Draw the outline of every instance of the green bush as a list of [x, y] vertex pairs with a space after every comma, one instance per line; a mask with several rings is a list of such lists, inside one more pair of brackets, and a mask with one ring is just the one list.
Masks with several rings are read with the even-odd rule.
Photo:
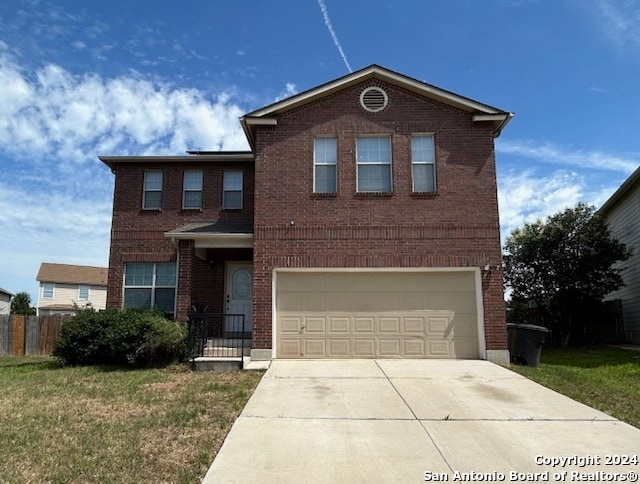
[[164, 318], [159, 312], [130, 309], [110, 309], [105, 311], [97, 312], [90, 310], [82, 311], [64, 324], [58, 339], [55, 344], [52, 354], [64, 365], [94, 365], [99, 364], [138, 367], [154, 367], [165, 366], [183, 356], [186, 336], [185, 329], [177, 323]]

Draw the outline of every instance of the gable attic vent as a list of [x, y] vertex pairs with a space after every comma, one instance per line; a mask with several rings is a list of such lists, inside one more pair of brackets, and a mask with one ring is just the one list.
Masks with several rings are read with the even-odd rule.
[[370, 112], [379, 112], [387, 106], [388, 102], [388, 97], [385, 91], [378, 87], [370, 87], [364, 90], [363, 90], [360, 96], [360, 102], [362, 107], [366, 110]]

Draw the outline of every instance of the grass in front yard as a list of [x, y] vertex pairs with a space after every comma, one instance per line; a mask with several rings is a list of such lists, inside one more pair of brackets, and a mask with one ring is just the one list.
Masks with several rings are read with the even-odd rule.
[[597, 347], [558, 349], [542, 349], [540, 366], [536, 368], [523, 366], [512, 365], [511, 369], [534, 381], [621, 420], [640, 428], [640, 352], [605, 346]]
[[182, 365], [165, 369], [129, 370], [95, 367], [62, 368], [53, 359], [5, 357], [0, 360], [0, 482], [198, 482], [204, 475], [232, 425], [262, 376], [262, 372], [208, 373], [194, 373]]

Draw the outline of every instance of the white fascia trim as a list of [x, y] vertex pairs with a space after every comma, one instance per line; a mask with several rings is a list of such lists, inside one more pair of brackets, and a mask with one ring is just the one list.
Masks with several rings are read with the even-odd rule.
[[506, 119], [510, 118], [509, 113], [509, 114], [477, 114], [473, 115], [473, 121], [475, 122], [490, 121], [503, 121]]
[[274, 126], [278, 125], [277, 124], [277, 118], [258, 118], [250, 116], [241, 118], [248, 125]]
[[253, 233], [212, 234], [208, 233], [199, 234], [180, 232], [166, 232], [165, 237], [169, 238], [175, 243], [176, 240], [194, 240], [194, 246], [196, 249], [217, 248], [253, 248]]
[[322, 94], [342, 88], [366, 78], [372, 75], [379, 74], [381, 79], [410, 89], [432, 98], [436, 98], [447, 104], [453, 105], [467, 111], [479, 111], [487, 114], [504, 116], [504, 112], [492, 107], [421, 82], [378, 67], [371, 68], [356, 72], [341, 79], [313, 89], [301, 94], [290, 97], [282, 101], [250, 113], [246, 119], [263, 116], [303, 103], [307, 100]]

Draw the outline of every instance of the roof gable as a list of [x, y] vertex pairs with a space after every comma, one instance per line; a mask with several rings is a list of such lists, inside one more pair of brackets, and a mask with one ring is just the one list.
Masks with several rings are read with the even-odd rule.
[[376, 79], [411, 91], [428, 98], [473, 114], [473, 121], [489, 121], [493, 123], [495, 137], [499, 136], [500, 132], [513, 116], [513, 113], [508, 112], [440, 88], [374, 64], [365, 68], [277, 102], [251, 112], [241, 117], [240, 122], [252, 147], [254, 143], [255, 127], [261, 125], [277, 125], [277, 115], [306, 104], [310, 103], [341, 90], [370, 79]]
[[73, 265], [50, 263], [42, 263], [38, 272], [36, 279], [40, 282], [47, 282], [73, 284], [84, 284], [100, 286], [106, 286], [108, 278], [108, 268], [101, 267]]
[[631, 191], [636, 184], [640, 184], [640, 167], [638, 167], [622, 184], [616, 191], [602, 206], [599, 210], [600, 213], [606, 214], [622, 199]]

